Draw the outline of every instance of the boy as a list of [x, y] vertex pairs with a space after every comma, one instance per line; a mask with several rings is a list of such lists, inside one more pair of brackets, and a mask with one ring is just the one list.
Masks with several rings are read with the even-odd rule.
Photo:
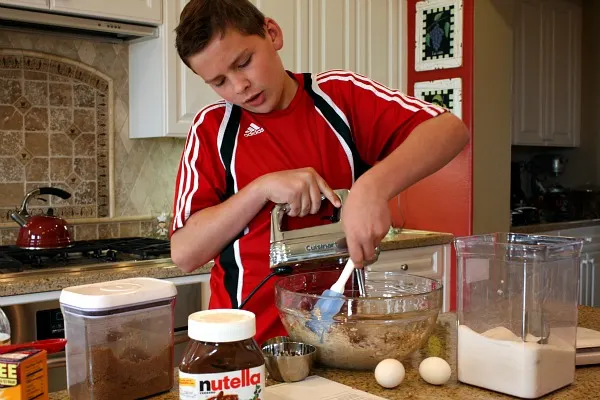
[[[270, 211], [277, 202], [290, 204], [289, 215], [301, 217], [317, 214], [322, 194], [336, 206], [341, 204], [332, 189], [352, 189], [343, 209], [345, 232], [351, 258], [359, 266], [374, 256], [374, 251], [388, 231], [391, 221], [387, 201], [403, 190], [442, 167], [459, 153], [469, 139], [466, 127], [459, 119], [437, 106], [406, 96], [359, 75], [345, 71], [330, 71], [319, 74], [296, 74], [285, 70], [277, 53], [283, 46], [282, 30], [275, 21], [265, 16], [247, 0], [191, 0], [182, 11], [180, 23], [176, 30], [176, 46], [181, 59], [225, 100], [205, 107], [196, 115], [184, 149], [177, 179], [171, 241], [173, 261], [184, 271], [192, 271], [214, 258], [215, 266], [212, 270], [210, 308], [237, 308], [257, 284], [269, 274]], [[285, 334], [274, 304], [273, 278], [243, 307], [257, 314], [257, 342], [261, 343], [270, 337]]]

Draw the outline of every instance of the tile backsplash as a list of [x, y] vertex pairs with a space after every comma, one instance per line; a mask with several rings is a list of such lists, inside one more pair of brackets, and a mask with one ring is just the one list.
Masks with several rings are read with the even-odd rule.
[[26, 192], [37, 186], [53, 186], [63, 188], [74, 195], [68, 200], [52, 199], [47, 203], [37, 200], [31, 202], [33, 210], [51, 205], [57, 213], [76, 223], [81, 218], [108, 217], [112, 218], [157, 215], [171, 210], [176, 170], [184, 143], [182, 139], [129, 139], [128, 45], [0, 29], [0, 223], [9, 222], [7, 212], [19, 205]]

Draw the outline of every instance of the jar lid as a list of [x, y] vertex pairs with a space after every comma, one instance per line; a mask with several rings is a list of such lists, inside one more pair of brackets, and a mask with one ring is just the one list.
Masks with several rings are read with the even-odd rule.
[[146, 303], [153, 303], [157, 301], [173, 298], [177, 295], [177, 290], [174, 283], [160, 279], [139, 277], [141, 278], [131, 278], [69, 287], [62, 290], [59, 300], [61, 304], [80, 309], [98, 311], [124, 307]]
[[253, 338], [256, 332], [256, 321], [255, 314], [249, 311], [233, 309], [216, 309], [212, 310], [199, 311], [188, 316], [188, 336], [192, 339], [198, 341], [214, 343], [224, 343], [240, 341]]

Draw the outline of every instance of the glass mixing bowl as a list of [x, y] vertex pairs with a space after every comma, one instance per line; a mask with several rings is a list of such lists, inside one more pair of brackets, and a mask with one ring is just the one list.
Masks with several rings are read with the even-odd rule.
[[[340, 298], [321, 296], [340, 277], [341, 269], [294, 274], [281, 278], [275, 285], [276, 304], [281, 319], [289, 335], [292, 340], [310, 344], [317, 348], [317, 361], [326, 366], [356, 370], [364, 370], [373, 369], [382, 359], [391, 358], [401, 360], [419, 348], [427, 341], [433, 330], [442, 304], [442, 284], [438, 281], [401, 272], [366, 272], [366, 297], [359, 297], [358, 289], [352, 286], [351, 278], [346, 286], [345, 297]], [[318, 301], [339, 301], [341, 305], [340, 311], [331, 319], [324, 321], [320, 317], [319, 307], [315, 307]], [[321, 332], [311, 330], [307, 322], [317, 320], [327, 328]]]

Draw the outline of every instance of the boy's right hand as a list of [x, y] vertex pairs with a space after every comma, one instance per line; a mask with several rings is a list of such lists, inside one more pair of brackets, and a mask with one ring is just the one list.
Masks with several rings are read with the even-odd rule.
[[340, 199], [319, 174], [311, 167], [299, 169], [283, 171], [267, 174], [261, 177], [257, 183], [266, 200], [278, 204], [289, 204], [289, 210], [288, 215], [292, 217], [302, 217], [311, 214], [315, 214], [319, 211], [321, 204], [321, 193], [336, 207], [340, 207], [341, 203]]

